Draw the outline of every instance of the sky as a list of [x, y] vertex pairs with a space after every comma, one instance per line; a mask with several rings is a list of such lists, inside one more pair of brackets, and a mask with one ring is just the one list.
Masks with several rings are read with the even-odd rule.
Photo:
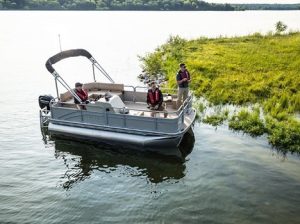
[[206, 2], [215, 3], [271, 3], [269, 4], [278, 3], [284, 4], [295, 3], [300, 3], [300, 0], [205, 0]]

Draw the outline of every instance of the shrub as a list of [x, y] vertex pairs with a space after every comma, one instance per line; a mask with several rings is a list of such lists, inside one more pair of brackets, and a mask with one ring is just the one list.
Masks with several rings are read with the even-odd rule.
[[287, 151], [296, 152], [300, 153], [300, 123], [294, 120], [278, 121], [276, 119], [269, 117], [267, 117], [266, 121], [266, 125], [269, 136], [268, 137], [269, 143], [273, 146], [277, 148], [286, 152]]
[[253, 112], [250, 112], [244, 109], [237, 114], [233, 116], [232, 117], [229, 122], [229, 128], [238, 131], [244, 131], [244, 132], [249, 134], [252, 136], [259, 136], [265, 133], [266, 129], [262, 119], [261, 120], [259, 115], [260, 115], [258, 110], [254, 110]]
[[211, 125], [216, 127], [217, 126], [221, 125], [226, 119], [227, 121], [228, 115], [228, 110], [224, 110], [226, 111], [223, 111], [219, 113], [214, 114], [206, 117], [202, 120], [203, 122]]
[[287, 25], [282, 22], [283, 21], [278, 21], [275, 25], [277, 35], [278, 34], [279, 34], [287, 30]]

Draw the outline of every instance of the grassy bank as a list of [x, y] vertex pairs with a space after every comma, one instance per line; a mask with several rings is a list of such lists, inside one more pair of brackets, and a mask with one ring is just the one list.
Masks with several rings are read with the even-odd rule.
[[[194, 91], [197, 97], [203, 97], [214, 105], [225, 105], [229, 104], [247, 106], [257, 104], [261, 110], [253, 109], [241, 111], [228, 117], [229, 127], [235, 130], [241, 130], [252, 135], [267, 134], [270, 143], [274, 146], [285, 151], [291, 151], [300, 152], [300, 121], [296, 118], [300, 111], [300, 33], [293, 33], [282, 35], [262, 35], [257, 33], [249, 36], [230, 38], [221, 37], [214, 39], [202, 38], [188, 41], [177, 37], [171, 37], [167, 43], [159, 47], [153, 52], [141, 58], [145, 72], [151, 75], [163, 74], [167, 78], [169, 87], [176, 87], [175, 75], [180, 62], [185, 62], [192, 75], [191, 87]], [[211, 120], [216, 121], [218, 115], [210, 115], [215, 117]], [[209, 117], [203, 120], [209, 121]]]

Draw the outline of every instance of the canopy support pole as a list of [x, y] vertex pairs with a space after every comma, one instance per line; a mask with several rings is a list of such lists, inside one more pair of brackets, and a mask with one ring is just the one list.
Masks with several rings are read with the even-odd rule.
[[[70, 95], [74, 95], [72, 96], [77, 99], [81, 104], [82, 102], [82, 101], [78, 95], [76, 94], [74, 90], [70, 88], [70, 87], [59, 74], [55, 71], [52, 74], [55, 78], [56, 83], [57, 95], [58, 93], [57, 81], [65, 88], [72, 94]], [[59, 99], [59, 96], [58, 97]]]
[[57, 77], [55, 77], [55, 83], [57, 96], [58, 100], [60, 100], [58, 86], [57, 81]]
[[114, 81], [104, 69], [92, 56], [90, 59], [89, 59], [98, 70], [112, 83], [116, 83]]
[[95, 73], [94, 63], [92, 63], [92, 67], [93, 73], [94, 82], [96, 82]]

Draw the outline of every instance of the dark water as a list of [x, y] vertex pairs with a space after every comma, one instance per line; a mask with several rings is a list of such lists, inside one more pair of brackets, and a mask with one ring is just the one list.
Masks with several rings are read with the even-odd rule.
[[[115, 38], [120, 34], [116, 26], [120, 21], [111, 22], [113, 31], [109, 32], [97, 32], [74, 35], [75, 41], [71, 38], [78, 28], [84, 28], [81, 23], [77, 26], [71, 23], [72, 19], [89, 21], [96, 14], [67, 14], [71, 19], [53, 23], [56, 18], [66, 18], [65, 14], [57, 13], [59, 17], [47, 13], [37, 12], [41, 17], [36, 14], [10, 14], [6, 12], [0, 15], [4, 31], [0, 36], [1, 61], [0, 72], [0, 80], [2, 85], [0, 89], [0, 139], [0, 223], [182, 223], [300, 223], [300, 161], [299, 156], [288, 154], [285, 158], [270, 148], [265, 137], [255, 138], [231, 132], [224, 126], [217, 129], [201, 124], [195, 124], [195, 144], [194, 149], [184, 162], [180, 163], [163, 157], [133, 153], [115, 152], [102, 147], [88, 144], [61, 140], [44, 141], [40, 130], [37, 99], [40, 94], [54, 93], [54, 83], [44, 66], [46, 59], [56, 52], [57, 36], [53, 32], [64, 32], [64, 40], [69, 39], [68, 46], [85, 47], [84, 43], [97, 46], [96, 55], [118, 80], [125, 81], [123, 70], [117, 70], [117, 65], [126, 70], [126, 66], [133, 67], [128, 58], [123, 61], [118, 58], [128, 52], [136, 57], [137, 51], [130, 52], [130, 45], [120, 48], [122, 41], [138, 42], [134, 49], [141, 49], [143, 53], [146, 48], [141, 47], [149, 41], [151, 50], [158, 42], [127, 32], [126, 40], [119, 38], [119, 45], [113, 47], [113, 51], [108, 51], [105, 47], [113, 43], [100, 41], [102, 37], [109, 39], [113, 32]], [[130, 16], [130, 27], [139, 26], [143, 21], [139, 13]], [[76, 68], [68, 65], [73, 73], [66, 75], [67, 81], [84, 75], [76, 73], [80, 60]], [[128, 80], [135, 80], [136, 74], [133, 69], [129, 71]], [[239, 21], [234, 16], [240, 18], [244, 14], [230, 14], [231, 21]], [[114, 14], [101, 14], [101, 18], [106, 16], [114, 18]], [[161, 33], [150, 32], [152, 36], [161, 37]], [[162, 17], [177, 29], [172, 20]], [[98, 43], [103, 47], [105, 54], [101, 53]], [[219, 22], [224, 17], [224, 13], [220, 13]], [[172, 15], [177, 18], [176, 14], [166, 14], [168, 18]], [[120, 13], [118, 18], [127, 19]], [[216, 16], [215, 12], [208, 15], [212, 17]], [[293, 11], [291, 18], [297, 17]], [[272, 18], [268, 12], [266, 18]], [[115, 55], [118, 60], [111, 60]], [[273, 12], [274, 21], [277, 14]]]
[[264, 138], [253, 139], [246, 136], [234, 134], [225, 128], [215, 129], [208, 126], [196, 124], [195, 129], [196, 140], [194, 149], [185, 162], [181, 163], [164, 157], [133, 153], [117, 152], [98, 146], [63, 140], [44, 141], [40, 132], [37, 118], [21, 122], [12, 122], [12, 127], [20, 126], [12, 139], [7, 136], [1, 140], [1, 148], [0, 219], [1, 223], [117, 223], [185, 223], [298, 223], [300, 219], [300, 187], [299, 158], [294, 156], [283, 157], [270, 150]]

